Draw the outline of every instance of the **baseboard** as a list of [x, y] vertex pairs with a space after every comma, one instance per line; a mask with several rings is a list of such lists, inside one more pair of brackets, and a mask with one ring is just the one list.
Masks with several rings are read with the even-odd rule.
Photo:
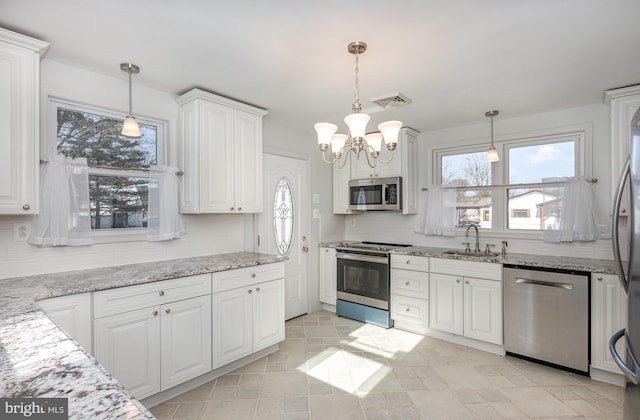
[[594, 380], [614, 385], [622, 387], [625, 387], [626, 383], [626, 379], [622, 373], [615, 373], [591, 367], [590, 370], [590, 376], [592, 380]]

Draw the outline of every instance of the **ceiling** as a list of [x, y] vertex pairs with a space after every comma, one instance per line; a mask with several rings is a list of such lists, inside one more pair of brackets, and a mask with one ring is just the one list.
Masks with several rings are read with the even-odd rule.
[[[606, 89], [640, 83], [640, 0], [322, 0], [120, 0], [98, 1], [76, 0], [0, 0], [0, 26], [50, 42], [46, 58], [126, 80], [119, 66], [122, 61], [139, 65], [142, 72], [134, 77], [134, 105], [136, 83], [178, 94], [197, 87], [268, 109], [271, 117], [293, 128], [312, 132], [315, 121], [338, 122], [344, 132], [343, 117], [350, 112], [354, 94], [355, 60], [346, 48], [349, 42], [359, 40], [369, 44], [366, 53], [360, 56], [360, 86], [363, 108], [372, 114], [372, 124], [395, 118], [420, 131], [485, 122], [485, 110], [500, 109], [500, 119], [601, 102]], [[370, 102], [370, 98], [400, 92], [413, 100], [409, 106], [385, 110]]]

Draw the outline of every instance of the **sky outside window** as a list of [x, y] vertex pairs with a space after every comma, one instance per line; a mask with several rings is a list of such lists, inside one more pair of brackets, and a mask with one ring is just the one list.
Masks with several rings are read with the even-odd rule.
[[555, 177], [571, 177], [575, 176], [575, 142], [571, 141], [521, 147], [513, 147], [509, 149], [509, 184], [532, 183], [540, 183], [544, 178]]

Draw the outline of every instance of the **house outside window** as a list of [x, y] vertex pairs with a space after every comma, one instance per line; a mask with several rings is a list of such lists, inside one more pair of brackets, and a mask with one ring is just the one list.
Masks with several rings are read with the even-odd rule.
[[581, 176], [585, 171], [584, 165], [590, 128], [585, 125], [556, 132], [551, 131], [527, 138], [506, 140], [496, 143], [501, 159], [493, 164], [486, 162], [486, 148], [475, 146], [433, 149], [434, 169], [434, 181], [440, 184], [453, 184], [457, 192], [456, 227], [463, 228], [472, 224], [483, 229], [540, 231], [545, 229], [544, 216], [557, 212], [562, 203], [561, 198], [542, 192], [546, 182], [553, 178]]
[[120, 135], [124, 115], [103, 109], [85, 106], [51, 98], [49, 104], [49, 130], [50, 151], [72, 158], [86, 157], [89, 169], [89, 182], [91, 225], [93, 232], [106, 231], [139, 230], [147, 227], [149, 171], [150, 165], [164, 164], [164, 144], [165, 122], [137, 118], [142, 136], [135, 138]]

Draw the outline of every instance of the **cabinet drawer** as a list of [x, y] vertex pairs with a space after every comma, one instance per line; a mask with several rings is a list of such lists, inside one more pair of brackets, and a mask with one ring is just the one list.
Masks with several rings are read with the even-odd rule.
[[391, 293], [411, 297], [422, 299], [429, 299], [429, 274], [425, 272], [419, 271], [403, 270], [395, 268], [391, 270]]
[[428, 272], [429, 270], [429, 257], [407, 255], [391, 254], [391, 268], [399, 268], [407, 270], [421, 271]]
[[275, 280], [284, 277], [284, 263], [274, 263], [272, 264], [260, 265], [256, 266], [236, 269], [220, 272], [213, 273], [213, 291], [214, 293], [233, 289], [267, 281]]
[[391, 295], [391, 319], [398, 320], [421, 324], [426, 327], [428, 325], [429, 303], [428, 301], [404, 296], [395, 295]]
[[167, 280], [100, 291], [94, 293], [94, 319], [138, 309], [203, 295], [211, 294], [211, 273]]
[[431, 272], [434, 273], [438, 273], [487, 279], [496, 280], [501, 281], [502, 265], [500, 264], [472, 261], [466, 261], [451, 259], [431, 258], [430, 264]]

